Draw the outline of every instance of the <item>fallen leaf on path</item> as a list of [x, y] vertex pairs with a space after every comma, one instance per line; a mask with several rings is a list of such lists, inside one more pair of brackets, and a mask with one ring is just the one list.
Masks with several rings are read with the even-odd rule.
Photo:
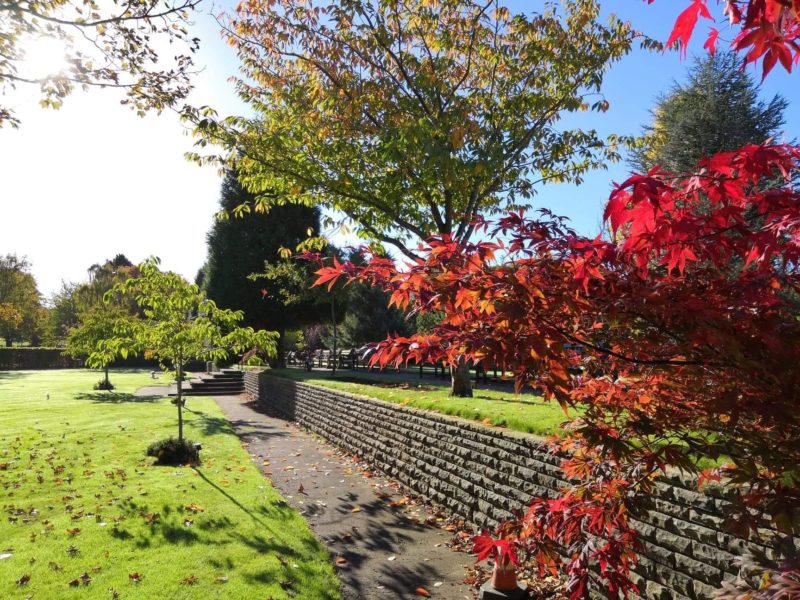
[[396, 560], [396, 556], [394, 555], [387, 558], [388, 561], [392, 561]]
[[423, 588], [424, 587], [420, 587], [415, 590], [415, 594], [419, 596], [429, 597], [431, 595], [430, 594], [427, 589]]
[[361, 508], [357, 506], [351, 509], [352, 514], [353, 513], [356, 513], [361, 512]]
[[348, 560], [344, 557], [342, 556], [340, 556], [336, 558], [336, 563], [340, 565], [348, 564]]

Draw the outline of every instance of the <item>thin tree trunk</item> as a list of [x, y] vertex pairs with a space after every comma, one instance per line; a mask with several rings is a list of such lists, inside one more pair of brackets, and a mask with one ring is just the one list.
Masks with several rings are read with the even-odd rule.
[[277, 343], [276, 355], [276, 366], [279, 368], [286, 368], [286, 359], [285, 357], [286, 351], [285, 347], [286, 343], [286, 328], [281, 326], [278, 330], [279, 335]]
[[105, 389], [108, 390], [110, 389], [109, 376], [109, 368], [107, 364], [104, 369], [105, 379]]
[[177, 369], [177, 398], [178, 416], [179, 436], [179, 440], [183, 441], [183, 422], [182, 409], [183, 405], [182, 390], [182, 385], [183, 373], [182, 368], [180, 365]]
[[335, 299], [335, 291], [332, 295], [331, 308], [332, 319], [333, 335], [333, 365], [332, 376], [336, 376], [337, 360], [337, 329], [336, 322]]
[[469, 364], [462, 355], [456, 364], [450, 366], [451, 376], [451, 385], [450, 396], [463, 397], [473, 397], [470, 375]]

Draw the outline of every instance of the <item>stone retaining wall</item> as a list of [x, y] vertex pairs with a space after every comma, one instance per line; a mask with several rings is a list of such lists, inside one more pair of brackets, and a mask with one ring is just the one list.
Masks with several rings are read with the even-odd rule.
[[[245, 392], [258, 399], [271, 414], [296, 422], [341, 448], [355, 454], [420, 495], [479, 526], [490, 526], [509, 517], [511, 510], [526, 507], [532, 495], [552, 495], [564, 482], [558, 458], [549, 454], [539, 438], [494, 428], [487, 428], [471, 422], [268, 375], [265, 371], [245, 373]], [[645, 599], [708, 599], [721, 581], [737, 575], [734, 559], [751, 544], [771, 554], [769, 547], [724, 533], [718, 507], [726, 500], [698, 492], [680, 478], [675, 477], [658, 484], [661, 492], [646, 522], [637, 524], [648, 546], [637, 568], [636, 582]]]

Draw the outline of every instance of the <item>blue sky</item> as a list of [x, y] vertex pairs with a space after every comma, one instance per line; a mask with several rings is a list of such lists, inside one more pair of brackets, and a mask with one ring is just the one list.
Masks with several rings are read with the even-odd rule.
[[[47, 295], [59, 287], [61, 280], [83, 281], [90, 265], [121, 252], [138, 261], [150, 255], [161, 256], [164, 266], [192, 279], [205, 258], [205, 236], [217, 207], [219, 177], [213, 168], [200, 168], [185, 161], [183, 153], [191, 149], [192, 141], [174, 114], [150, 115], [141, 120], [119, 105], [116, 93], [99, 91], [73, 94], [60, 111], [44, 111], [36, 106], [36, 94], [28, 89], [2, 100], [16, 106], [24, 124], [18, 132], [0, 128], [0, 253], [13, 252], [28, 255], [42, 292]], [[564, 118], [565, 126], [595, 128], [601, 133], [637, 134], [649, 119], [648, 112], [658, 94], [684, 78], [691, 60], [681, 61], [677, 53], [658, 54], [637, 49], [608, 71], [603, 91], [611, 106], [607, 114], [581, 113]], [[202, 43], [197, 63], [205, 68], [196, 78], [192, 103], [215, 106], [221, 114], [240, 114], [247, 109], [240, 104], [227, 80], [238, 68], [233, 51], [221, 41], [217, 25], [210, 13], [218, 14], [223, 7], [217, 4], [196, 17], [195, 30]], [[582, 187], [569, 185], [545, 186], [531, 203], [535, 207], [547, 207], [571, 218], [576, 229], [589, 235], [599, 231], [601, 210], [613, 181], [625, 179], [628, 168], [623, 162], [587, 176]], [[676, 15], [689, 0], [658, 0], [650, 6], [642, 0], [603, 1], [604, 12], [613, 10], [637, 29], [659, 39], [666, 40]], [[762, 87], [765, 98], [779, 92], [790, 100], [786, 126], [787, 138], [800, 138], [800, 74], [788, 75], [776, 69]], [[701, 23], [689, 54], [701, 54], [706, 24]], [[511, 9], [537, 8], [540, 2], [512, 0]]]

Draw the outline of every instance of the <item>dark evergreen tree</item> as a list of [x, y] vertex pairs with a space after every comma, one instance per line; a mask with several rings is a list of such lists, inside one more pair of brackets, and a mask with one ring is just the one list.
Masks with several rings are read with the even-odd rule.
[[[272, 292], [265, 280], [249, 278], [252, 274], [265, 272], [265, 265], [281, 263], [281, 248], [293, 250], [311, 235], [317, 235], [319, 231], [320, 215], [317, 208], [294, 204], [273, 206], [267, 213], [252, 212], [239, 217], [232, 216], [215, 221], [207, 237], [208, 249], [207, 261], [198, 277], [209, 298], [222, 308], [242, 310], [245, 316], [244, 325], [281, 332], [281, 340], [286, 330], [302, 327], [318, 310], [315, 297], [309, 302], [297, 302], [288, 307], [280, 294]], [[225, 175], [221, 188], [220, 209], [230, 214], [238, 206], [253, 200], [253, 195], [242, 187], [232, 171]]]
[[783, 114], [788, 105], [786, 99], [776, 94], [768, 103], [759, 99], [758, 86], [752, 76], [742, 69], [741, 58], [728, 51], [696, 59], [685, 85], [675, 84], [667, 94], [660, 97], [652, 111], [653, 121], [645, 130], [642, 147], [634, 152], [630, 161], [633, 170], [646, 171], [657, 165], [670, 172], [680, 174], [690, 172], [699, 159], [720, 151], [728, 151], [753, 143], [760, 143], [779, 133], [784, 121]]

